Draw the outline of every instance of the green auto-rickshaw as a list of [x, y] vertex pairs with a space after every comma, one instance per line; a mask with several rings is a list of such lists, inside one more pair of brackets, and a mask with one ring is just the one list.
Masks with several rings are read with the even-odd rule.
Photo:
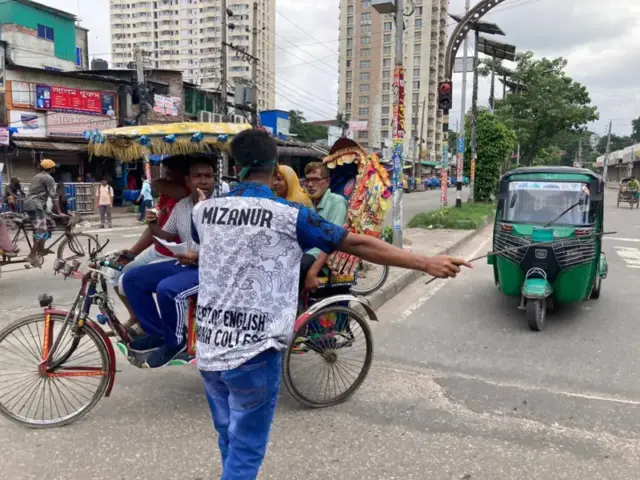
[[488, 257], [489, 264], [493, 265], [495, 282], [503, 294], [521, 298], [519, 309], [525, 310], [529, 327], [536, 332], [544, 328], [547, 309], [559, 304], [567, 304], [600, 297], [601, 282], [607, 275], [606, 255], [602, 250], [604, 183], [603, 178], [589, 170], [569, 167], [526, 167], [510, 171], [500, 179], [498, 199], [493, 239], [493, 254]]

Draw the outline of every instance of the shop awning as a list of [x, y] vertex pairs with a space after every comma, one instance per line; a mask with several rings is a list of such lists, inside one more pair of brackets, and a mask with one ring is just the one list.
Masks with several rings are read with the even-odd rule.
[[438, 163], [434, 162], [429, 162], [423, 161], [419, 163], [422, 165], [420, 166], [431, 167], [438, 167], [439, 165]]
[[310, 148], [301, 147], [285, 146], [277, 146], [278, 155], [285, 156], [306, 157], [310, 157], [321, 158], [325, 156], [323, 153]]
[[12, 143], [18, 148], [33, 150], [52, 151], [75, 152], [88, 152], [88, 144], [76, 143], [59, 142], [37, 141], [14, 140]]

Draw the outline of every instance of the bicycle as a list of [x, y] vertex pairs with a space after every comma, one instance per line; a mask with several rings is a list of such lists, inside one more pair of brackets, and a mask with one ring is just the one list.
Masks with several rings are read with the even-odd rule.
[[[54, 264], [54, 274], [81, 279], [81, 285], [69, 311], [54, 308], [52, 296], [43, 294], [38, 297], [43, 313], [19, 319], [0, 332], [0, 382], [3, 386], [0, 396], [0, 413], [13, 422], [32, 428], [51, 428], [69, 424], [82, 418], [104, 397], [109, 397], [115, 381], [116, 366], [115, 349], [101, 325], [108, 325], [114, 333], [120, 346], [132, 340], [118, 319], [108, 293], [107, 278], [111, 276], [109, 272], [122, 271], [117, 254], [98, 256], [108, 243], [108, 239], [101, 247], [91, 253], [86, 273], [79, 273], [80, 262], [57, 259]], [[306, 305], [313, 303], [295, 322], [293, 339], [283, 362], [284, 384], [295, 399], [305, 405], [315, 408], [326, 407], [345, 401], [364, 381], [372, 362], [373, 348], [372, 335], [364, 315], [349, 307], [350, 302], [357, 302], [363, 307], [370, 320], [377, 321], [377, 317], [366, 301], [347, 294], [333, 295], [337, 290], [320, 289]], [[173, 361], [170, 365], [193, 364], [195, 359], [195, 301], [192, 297], [189, 308], [187, 338], [188, 347], [184, 358]], [[359, 353], [361, 342], [364, 347], [364, 358], [359, 364], [351, 358], [341, 365], [339, 356]], [[319, 359], [326, 372], [314, 375], [308, 374], [309, 361]], [[89, 316], [92, 305], [98, 306], [97, 321], [93, 321]], [[319, 387], [325, 387], [321, 399], [312, 395]], [[315, 389], [307, 389], [304, 380], [316, 382]], [[305, 373], [303, 380], [298, 377], [299, 365]], [[350, 284], [344, 283], [338, 286], [348, 291]], [[141, 367], [134, 359], [127, 358], [132, 365]], [[364, 335], [364, 341], [359, 340], [359, 331]]]
[[[58, 258], [68, 261], [84, 258], [87, 254], [98, 246], [98, 239], [94, 235], [73, 231], [80, 220], [79, 216], [69, 218], [68, 223], [59, 226], [55, 221], [63, 218], [53, 213], [47, 221], [48, 230], [50, 235], [43, 251], [39, 254], [34, 263], [36, 267], [41, 267], [44, 262], [44, 257], [54, 253], [54, 247], [58, 246], [56, 254]], [[2, 218], [8, 217], [15, 226], [15, 233], [11, 242], [16, 246], [21, 239], [27, 242], [29, 252], [33, 249], [33, 227], [26, 214], [11, 213], [10, 215], [4, 214]], [[27, 255], [15, 256], [0, 255], [0, 275], [3, 266], [29, 262]], [[58, 238], [53, 238], [54, 232], [63, 232]]]

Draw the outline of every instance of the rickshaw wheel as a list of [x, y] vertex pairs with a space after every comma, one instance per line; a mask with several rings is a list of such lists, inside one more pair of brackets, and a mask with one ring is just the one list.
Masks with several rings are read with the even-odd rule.
[[540, 331], [544, 329], [546, 322], [546, 300], [536, 300], [528, 299], [526, 306], [526, 316], [529, 328], [533, 331]]
[[[309, 318], [295, 331], [293, 345], [286, 351], [283, 366], [283, 381], [289, 392], [296, 401], [310, 408], [322, 408], [336, 405], [345, 401], [359, 388], [368, 374], [373, 358], [373, 344], [372, 333], [366, 319], [356, 311], [344, 306], [330, 305]], [[313, 368], [314, 359], [321, 367]], [[358, 352], [362, 353], [364, 358], [357, 356]]]

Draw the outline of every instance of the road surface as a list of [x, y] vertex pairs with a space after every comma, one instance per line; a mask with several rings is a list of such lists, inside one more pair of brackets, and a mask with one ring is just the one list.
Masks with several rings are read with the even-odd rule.
[[[302, 409], [283, 390], [261, 479], [422, 480], [487, 480], [636, 479], [640, 470], [640, 336], [637, 294], [640, 271], [640, 211], [612, 207], [612, 195], [608, 193], [605, 229], [619, 232], [604, 243], [611, 268], [600, 299], [565, 308], [550, 315], [545, 332], [531, 333], [514, 301], [502, 298], [494, 285], [490, 267], [481, 262], [455, 280], [424, 285], [421, 279], [379, 310], [380, 325], [373, 325], [376, 353], [373, 369], [360, 390], [346, 404], [323, 410]], [[136, 370], [120, 357], [115, 390], [79, 423], [47, 432], [27, 430], [0, 419], [1, 477], [25, 480], [216, 479], [220, 472], [216, 442], [199, 375], [192, 367], [175, 367], [152, 371]], [[43, 272], [27, 272], [11, 281], [8, 274], [1, 280], [2, 312], [0, 326], [21, 314], [13, 309], [29, 304], [43, 286], [67, 301], [77, 284], [48, 276]], [[459, 251], [467, 258], [490, 249], [489, 229]]]
[[[440, 208], [441, 194], [441, 190], [436, 190], [403, 194], [403, 226], [406, 226], [413, 217], [419, 213], [433, 211]], [[448, 205], [452, 206], [455, 205], [456, 193], [456, 188], [449, 188], [447, 193], [448, 197]], [[385, 225], [392, 226], [393, 220], [392, 213], [392, 209], [390, 206]], [[463, 188], [463, 201], [467, 201], [469, 193], [469, 188]]]

